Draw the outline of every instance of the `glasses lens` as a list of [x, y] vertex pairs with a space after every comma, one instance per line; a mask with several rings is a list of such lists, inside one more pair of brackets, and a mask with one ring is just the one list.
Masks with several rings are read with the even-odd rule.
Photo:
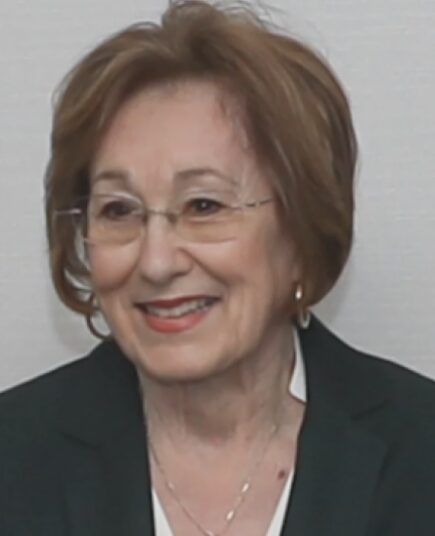
[[142, 206], [138, 200], [126, 196], [104, 195], [94, 195], [89, 197], [86, 211], [84, 211], [86, 223], [81, 226], [86, 242], [98, 244], [124, 244], [134, 240], [140, 235], [143, 217], [143, 211]]
[[179, 218], [177, 224], [177, 231], [180, 236], [189, 241], [198, 242], [219, 242], [233, 239], [237, 237], [243, 216], [243, 211], [238, 207], [239, 203], [237, 195], [233, 192], [228, 190], [214, 190], [212, 191], [200, 192], [179, 201], [178, 207]]

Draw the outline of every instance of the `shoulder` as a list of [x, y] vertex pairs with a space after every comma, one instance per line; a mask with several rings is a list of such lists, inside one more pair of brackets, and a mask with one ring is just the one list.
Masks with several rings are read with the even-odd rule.
[[402, 413], [409, 415], [426, 419], [433, 415], [433, 423], [435, 427], [435, 381], [415, 371], [413, 371], [398, 363], [380, 356], [375, 356], [356, 350], [354, 350], [358, 359], [362, 362], [358, 363], [366, 373], [368, 378], [379, 378], [378, 384], [389, 403]]
[[[37, 494], [42, 490], [55, 490], [57, 480], [69, 458], [68, 439], [70, 431], [79, 430], [92, 441], [94, 430], [108, 426], [119, 402], [119, 381], [123, 382], [128, 390], [130, 386], [127, 380], [132, 376], [131, 366], [113, 343], [105, 343], [98, 346], [86, 356], [8, 390], [0, 394], [0, 502], [9, 500], [13, 489], [21, 499], [27, 492], [31, 495], [27, 502], [32, 505], [43, 499]], [[21, 503], [19, 498], [15, 504]]]
[[379, 374], [383, 376], [385, 383], [386, 390], [391, 399], [399, 406], [408, 408], [409, 411], [414, 411], [425, 414], [432, 413], [435, 417], [435, 381], [403, 366], [380, 357], [363, 354], [365, 359], [370, 366], [372, 374]]
[[[432, 463], [434, 470], [435, 465], [431, 462], [435, 448], [435, 382], [428, 378], [399, 364], [378, 356], [374, 356], [359, 352], [362, 368], [366, 369], [367, 379], [371, 378], [379, 391], [379, 400], [384, 400], [377, 411], [373, 411], [365, 420], [367, 427], [376, 435], [394, 446], [396, 453], [401, 452], [407, 457], [420, 457], [419, 466], [424, 468], [427, 463]], [[435, 483], [435, 471], [431, 469], [432, 478], [431, 482]]]
[[67, 399], [70, 398], [70, 402], [80, 404], [80, 399], [85, 399], [109, 377], [111, 369], [121, 361], [119, 357], [120, 353], [115, 344], [111, 342], [106, 342], [98, 345], [89, 354], [69, 363], [9, 389], [0, 393], [0, 430], [16, 430], [23, 429], [23, 423], [31, 428], [33, 424], [39, 429], [57, 417], [59, 407], [64, 405]]
[[8, 390], [0, 394], [0, 502], [7, 516], [0, 515], [0, 532], [6, 534], [40, 534], [63, 533], [63, 521], [60, 517], [62, 510], [62, 497], [59, 492], [62, 475], [70, 460], [68, 455], [67, 444], [64, 440], [59, 426], [62, 422], [66, 406], [76, 407], [79, 412], [82, 405], [82, 401], [88, 399], [93, 390], [92, 383], [99, 381], [111, 359], [107, 346], [100, 346], [88, 355]]
[[308, 374], [308, 384], [312, 378], [323, 389], [325, 383], [332, 396], [342, 404], [351, 407], [368, 406], [376, 401], [385, 401], [392, 412], [399, 413], [403, 419], [406, 415], [413, 419], [423, 419], [426, 423], [432, 415], [435, 428], [435, 381], [390, 360], [364, 352], [349, 345], [327, 328], [314, 317], [312, 324], [308, 330], [300, 332]]

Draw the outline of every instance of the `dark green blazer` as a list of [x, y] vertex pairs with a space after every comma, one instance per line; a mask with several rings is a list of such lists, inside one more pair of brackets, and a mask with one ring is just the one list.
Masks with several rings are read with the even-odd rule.
[[[435, 383], [398, 366], [360, 353], [344, 344], [313, 318], [311, 326], [300, 334], [307, 375], [308, 401], [306, 416], [300, 438], [294, 485], [282, 533], [286, 536], [435, 536]], [[147, 451], [137, 376], [134, 368], [113, 342], [104, 342], [86, 357], [0, 395], [0, 536], [145, 536], [154, 534]]]

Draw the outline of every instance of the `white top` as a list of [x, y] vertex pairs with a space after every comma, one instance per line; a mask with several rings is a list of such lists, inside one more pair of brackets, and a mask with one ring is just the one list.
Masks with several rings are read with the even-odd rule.
[[[306, 379], [305, 370], [301, 348], [297, 330], [294, 330], [295, 352], [295, 365], [289, 387], [289, 391], [292, 396], [305, 403], [307, 399], [306, 392]], [[290, 471], [289, 475], [276, 509], [271, 523], [265, 536], [280, 536], [287, 506], [290, 496], [292, 488], [294, 471]], [[174, 536], [158, 496], [153, 488], [152, 493], [155, 523], [155, 536]]]

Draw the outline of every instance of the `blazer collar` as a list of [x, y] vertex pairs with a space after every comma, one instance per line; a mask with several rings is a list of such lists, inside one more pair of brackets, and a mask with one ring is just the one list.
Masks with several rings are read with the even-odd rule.
[[300, 329], [299, 334], [306, 368], [308, 397], [311, 406], [321, 406], [326, 402], [346, 413], [351, 417], [362, 415], [385, 403], [387, 394], [385, 378], [378, 365], [378, 360], [364, 354], [350, 347], [323, 326], [317, 318], [313, 317], [309, 329]]
[[[387, 448], [383, 441], [371, 433], [366, 425], [367, 419], [382, 408], [385, 402], [383, 379], [373, 369], [372, 362], [345, 345], [313, 318], [310, 328], [299, 332], [306, 370], [308, 401], [305, 420], [299, 440], [298, 455], [291, 499], [288, 506], [282, 535], [326, 536], [363, 535], [368, 521], [370, 498], [377, 484], [378, 476]], [[106, 536], [124, 534], [131, 536], [154, 535], [154, 530], [146, 438], [136, 371], [113, 342], [101, 344], [83, 363], [79, 377], [65, 388], [64, 404], [59, 410], [66, 464], [61, 480], [64, 484], [68, 517], [72, 536]], [[80, 395], [72, 396], [71, 389], [79, 391]]]

